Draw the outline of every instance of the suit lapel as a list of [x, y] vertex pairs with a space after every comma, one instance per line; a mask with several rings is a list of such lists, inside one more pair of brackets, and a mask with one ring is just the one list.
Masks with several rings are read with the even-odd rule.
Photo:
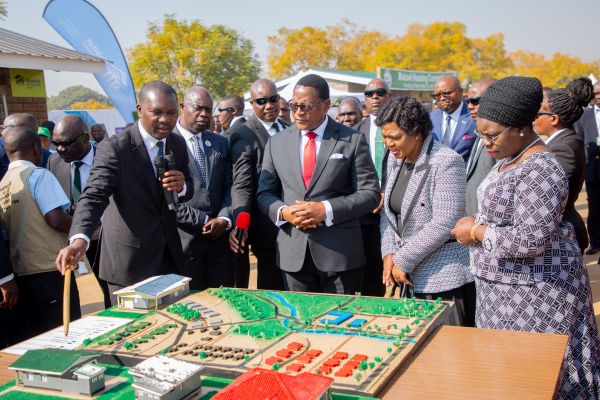
[[[73, 201], [72, 194], [71, 173], [70, 175], [71, 164], [59, 158], [55, 161], [59, 162], [59, 166], [58, 171], [57, 178], [63, 187], [70, 200]], [[57, 153], [55, 157], [59, 157]]]
[[301, 161], [299, 157], [299, 151], [301, 143], [301, 133], [297, 126], [293, 125], [290, 129], [291, 137], [290, 143], [286, 147], [288, 154], [288, 159], [291, 164], [292, 171], [292, 175], [298, 178], [297, 183], [302, 187], [304, 187], [303, 175], [302, 174]]
[[398, 231], [402, 232], [407, 219], [415, 205], [416, 201], [427, 178], [430, 168], [428, 150], [432, 144], [433, 137], [430, 134], [424, 142], [418, 159], [415, 165], [412, 176], [410, 178], [402, 203], [402, 216], [401, 214], [402, 225], [398, 227]]
[[317, 156], [315, 168], [308, 186], [307, 192], [311, 190], [320, 176], [324, 169], [335, 146], [339, 138], [337, 132], [339, 128], [332, 119], [329, 119], [323, 136]]
[[477, 163], [479, 157], [483, 149], [483, 145], [480, 145], [481, 141], [478, 137], [473, 145], [471, 154], [468, 162], [467, 179], [471, 175], [474, 170]]
[[141, 173], [144, 177], [144, 179], [155, 199], [158, 199], [159, 194], [158, 189], [159, 187], [148, 152], [140, 134], [137, 124], [134, 124], [131, 129], [130, 132], [132, 148], [132, 153], [135, 160]]
[[250, 119], [250, 124], [253, 129], [262, 148], [264, 149], [268, 140], [270, 136], [266, 129], [264, 128], [263, 124], [259, 121], [257, 116], [253, 115]]

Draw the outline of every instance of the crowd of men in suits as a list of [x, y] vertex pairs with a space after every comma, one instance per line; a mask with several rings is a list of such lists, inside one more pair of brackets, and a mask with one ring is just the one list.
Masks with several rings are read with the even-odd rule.
[[[388, 155], [376, 119], [377, 110], [393, 95], [386, 81], [376, 78], [366, 85], [364, 106], [357, 98], [342, 99], [336, 120], [327, 115], [331, 105], [327, 82], [315, 74], [299, 79], [289, 103], [280, 97], [272, 80], [259, 79], [250, 86], [251, 113], [244, 113], [244, 100], [236, 95], [224, 97], [216, 107], [208, 90], [198, 86], [191, 87], [180, 100], [172, 87], [158, 80], [144, 85], [139, 92], [138, 121], [121, 133], [104, 140], [102, 125], [89, 128], [79, 116], [67, 115], [57, 123], [49, 137], [55, 153], [43, 148], [36, 120], [29, 114], [12, 114], [3, 123], [0, 144], [0, 164], [3, 176], [0, 186], [0, 204], [6, 241], [0, 241], [0, 325], [12, 328], [2, 329], [0, 348], [61, 324], [62, 295], [61, 274], [68, 268], [91, 268], [100, 281], [106, 307], [116, 303], [112, 292], [157, 274], [176, 273], [191, 277], [191, 289], [223, 286], [249, 287], [250, 249], [256, 258], [258, 289], [305, 291], [381, 296], [385, 294], [379, 225], [382, 191], [386, 178], [383, 166]], [[495, 163], [477, 139], [475, 121], [479, 102], [493, 78], [472, 83], [465, 97], [458, 78], [448, 75], [438, 81], [432, 95], [436, 107], [430, 114], [436, 139], [463, 157], [467, 174], [467, 214], [477, 212], [476, 189]], [[600, 139], [600, 85], [595, 85], [595, 104], [585, 111], [571, 140], [585, 140], [587, 167], [585, 178], [589, 204], [589, 255], [600, 250]], [[251, 216], [250, 228], [240, 236], [235, 230], [235, 221], [243, 211]], [[172, 155], [173, 162], [165, 173], [157, 161]], [[77, 290], [73, 287], [72, 318], [78, 318]], [[36, 326], [28, 326], [31, 314], [40, 313]], [[562, 142], [556, 137], [551, 143], [557, 147]]]

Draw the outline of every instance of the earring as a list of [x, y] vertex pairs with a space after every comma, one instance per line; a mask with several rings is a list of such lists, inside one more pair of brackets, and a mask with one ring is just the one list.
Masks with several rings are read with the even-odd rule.
[[520, 132], [519, 136], [522, 137], [524, 136], [523, 132]]

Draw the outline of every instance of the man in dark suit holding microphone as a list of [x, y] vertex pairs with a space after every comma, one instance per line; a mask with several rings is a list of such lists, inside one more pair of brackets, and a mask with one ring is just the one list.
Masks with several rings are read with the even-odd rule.
[[326, 114], [330, 106], [329, 89], [326, 81], [318, 75], [311, 74], [300, 79], [296, 85], [290, 105], [296, 124], [269, 139], [264, 151], [263, 166], [259, 181], [258, 202], [260, 208], [279, 229], [277, 237], [277, 262], [284, 274], [285, 285], [288, 290], [299, 291], [352, 294], [362, 289], [362, 270], [365, 260], [359, 218], [377, 207], [380, 200], [380, 188], [366, 139], [363, 134], [331, 120]]
[[[56, 261], [57, 267], [63, 274], [66, 268], [74, 266], [83, 257], [92, 235], [100, 223], [100, 218], [104, 214], [101, 242], [100, 277], [108, 282], [113, 304], [115, 304], [114, 291], [155, 275], [180, 272], [183, 265], [183, 253], [177, 229], [176, 212], [169, 208], [170, 196], [166, 196], [165, 191], [177, 192], [181, 201], [186, 201], [193, 196], [193, 184], [190, 178], [186, 145], [180, 136], [171, 135], [177, 121], [178, 113], [177, 95], [173, 88], [164, 82], [154, 81], [143, 86], [140, 91], [137, 109], [140, 120], [121, 134], [113, 136], [101, 142], [85, 189], [78, 202], [69, 236], [70, 245], [61, 250]], [[173, 154], [175, 167], [166, 172], [160, 182], [155, 161]]]

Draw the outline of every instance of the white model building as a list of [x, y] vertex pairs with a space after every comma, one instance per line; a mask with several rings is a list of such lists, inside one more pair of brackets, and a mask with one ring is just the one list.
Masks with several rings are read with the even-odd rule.
[[134, 377], [134, 381], [132, 385], [135, 390], [136, 399], [149, 400], [179, 400], [184, 398], [200, 389], [201, 385], [200, 371], [204, 368], [201, 365], [176, 359], [162, 355], [158, 355], [145, 360], [129, 370], [129, 374]]
[[175, 274], [168, 274], [153, 277], [114, 292], [118, 300], [118, 308], [132, 309], [155, 310], [173, 303], [185, 296], [189, 293], [189, 284], [191, 278], [186, 277]]

